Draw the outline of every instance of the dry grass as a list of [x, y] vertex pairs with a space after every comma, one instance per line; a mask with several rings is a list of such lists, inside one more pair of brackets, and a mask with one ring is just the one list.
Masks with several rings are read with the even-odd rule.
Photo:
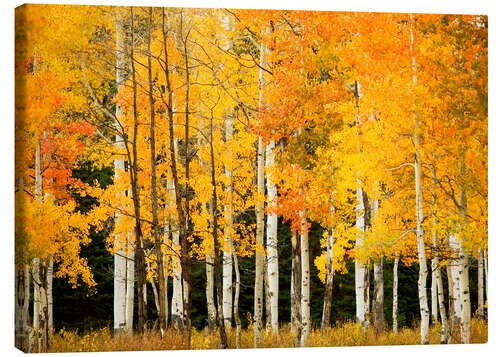
[[[171, 350], [186, 349], [186, 345], [182, 334], [173, 330], [169, 330], [162, 340], [157, 330], [148, 330], [143, 335], [135, 334], [131, 335], [119, 334], [113, 336], [109, 329], [101, 329], [80, 335], [73, 331], [61, 331], [52, 337], [49, 352], [79, 352], [153, 350]], [[363, 329], [353, 323], [343, 323], [327, 329], [325, 331], [313, 330], [310, 335], [308, 346], [315, 347], [350, 346], [399, 345], [412, 345], [420, 343], [419, 328], [402, 328], [396, 335], [391, 331], [386, 331], [381, 334], [377, 335], [373, 328]], [[191, 349], [218, 349], [220, 344], [217, 331], [211, 332], [207, 330], [198, 331], [193, 329], [191, 341]], [[284, 326], [276, 335], [264, 331], [262, 347], [268, 348], [293, 347], [293, 339], [288, 326]], [[486, 343], [488, 338], [488, 327], [487, 322], [474, 319], [471, 326], [471, 343]], [[241, 348], [253, 348], [253, 332], [250, 328], [241, 332]], [[440, 344], [440, 326], [436, 325], [431, 328], [429, 336], [430, 344]], [[228, 331], [228, 338], [231, 348], [235, 348], [235, 330]]]

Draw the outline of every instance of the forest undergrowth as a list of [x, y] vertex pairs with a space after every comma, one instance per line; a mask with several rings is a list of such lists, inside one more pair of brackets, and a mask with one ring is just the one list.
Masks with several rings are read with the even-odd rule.
[[[48, 352], [83, 352], [153, 350], [180, 350], [187, 349], [185, 337], [181, 332], [170, 328], [162, 339], [158, 329], [147, 329], [143, 335], [136, 333], [129, 335], [124, 333], [113, 335], [109, 328], [103, 328], [81, 334], [76, 331], [61, 330], [52, 337]], [[418, 345], [420, 341], [420, 332], [417, 324], [412, 327], [403, 327], [396, 333], [386, 328], [383, 333], [377, 334], [373, 327], [363, 328], [352, 322], [345, 322], [326, 329], [312, 329], [310, 335], [307, 346], [312, 347], [357, 346], [390, 345]], [[290, 331], [290, 327], [288, 323], [281, 327], [277, 335], [267, 331], [263, 331], [263, 348], [281, 348], [294, 347], [294, 338]], [[217, 349], [220, 345], [220, 338], [217, 331], [192, 329], [191, 338], [191, 349], [199, 350], [208, 349]], [[486, 343], [488, 339], [488, 326], [485, 320], [471, 319], [471, 343]], [[241, 348], [253, 348], [254, 344], [253, 328], [241, 330]], [[429, 344], [440, 344], [441, 325], [437, 322], [429, 330]], [[227, 330], [229, 348], [235, 348], [236, 334], [236, 329]], [[454, 341], [460, 341], [459, 331], [455, 331]]]

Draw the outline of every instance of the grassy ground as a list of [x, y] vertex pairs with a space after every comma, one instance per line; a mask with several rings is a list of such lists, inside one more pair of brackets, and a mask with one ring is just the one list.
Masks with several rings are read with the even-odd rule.
[[[107, 329], [101, 329], [80, 335], [74, 331], [60, 331], [52, 337], [48, 352], [78, 352], [152, 350], [168, 350], [187, 349], [182, 334], [169, 329], [163, 340], [157, 330], [147, 330], [144, 335], [135, 334], [131, 335], [120, 334], [114, 335]], [[308, 346], [315, 347], [389, 345], [412, 345], [420, 343], [420, 337], [419, 328], [403, 328], [396, 334], [388, 330], [377, 336], [373, 328], [363, 329], [353, 323], [344, 323], [322, 331], [318, 330], [313, 330], [310, 335]], [[218, 349], [220, 344], [217, 331], [212, 332], [205, 330], [200, 331], [192, 330], [191, 349]], [[263, 338], [263, 348], [294, 347], [293, 339], [288, 326], [284, 326], [277, 335], [265, 332]], [[486, 343], [488, 338], [488, 329], [487, 322], [474, 319], [471, 325], [471, 343]], [[253, 348], [253, 329], [242, 330], [241, 337], [241, 348]], [[440, 325], [434, 325], [430, 330], [429, 338], [431, 344], [438, 344], [440, 340]], [[228, 331], [228, 338], [230, 347], [235, 348], [235, 330]], [[460, 341], [456, 335], [456, 341]]]

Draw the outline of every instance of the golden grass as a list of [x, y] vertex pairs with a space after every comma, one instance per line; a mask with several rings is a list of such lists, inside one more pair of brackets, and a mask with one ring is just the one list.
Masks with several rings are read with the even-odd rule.
[[[109, 351], [158, 350], [177, 350], [186, 348], [183, 334], [173, 330], [169, 329], [162, 340], [157, 330], [148, 330], [142, 335], [135, 333], [131, 335], [123, 334], [112, 335], [109, 329], [105, 328], [80, 335], [74, 331], [60, 331], [51, 338], [50, 346], [48, 352], [86, 352]], [[363, 329], [357, 324], [349, 322], [336, 325], [323, 331], [318, 329], [311, 331], [308, 346], [313, 347], [358, 346], [389, 345], [415, 345], [420, 343], [420, 337], [419, 328], [401, 328], [397, 334], [387, 330], [377, 336], [373, 328]], [[199, 330], [192, 329], [191, 349], [216, 349], [220, 346], [218, 331]], [[290, 332], [289, 326], [283, 326], [277, 335], [267, 332], [263, 334], [263, 348], [293, 347], [293, 337]], [[488, 327], [487, 322], [473, 319], [471, 325], [471, 343], [486, 343], [488, 338]], [[253, 332], [250, 328], [241, 332], [241, 348], [253, 348]], [[440, 325], [435, 325], [430, 329], [429, 338], [431, 344], [440, 344]], [[228, 338], [230, 347], [235, 348], [235, 330], [228, 331]]]

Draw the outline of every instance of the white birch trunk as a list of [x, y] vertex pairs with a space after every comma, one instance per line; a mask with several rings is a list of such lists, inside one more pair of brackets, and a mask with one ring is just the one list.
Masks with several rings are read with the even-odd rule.
[[[124, 244], [124, 239], [117, 234], [114, 239], [115, 254], [114, 255], [114, 306], [113, 310], [114, 314], [114, 330], [118, 331], [126, 328], [126, 285], [127, 265], [125, 252], [122, 248]], [[125, 80], [123, 72], [126, 65], [125, 54], [125, 35], [122, 21], [123, 20], [118, 7], [115, 20], [116, 34], [116, 77], [117, 91], [123, 85]], [[124, 160], [121, 156], [114, 160], [115, 177], [115, 181], [119, 180], [119, 175], [118, 171], [125, 171], [125, 165]], [[116, 135], [116, 143], [117, 151], [122, 152], [124, 148], [124, 142], [120, 136]], [[122, 113], [121, 106], [117, 104], [115, 114], [118, 119]], [[117, 211], [115, 214], [115, 224], [118, 225], [120, 220], [120, 215]], [[119, 128], [118, 122], [114, 125]]]
[[[256, 255], [254, 297], [254, 347], [259, 347], [262, 343], [262, 317], [263, 295], [263, 276], [264, 255], [261, 250], [264, 246], [264, 188], [265, 180], [264, 175], [265, 155], [262, 138], [260, 135], [258, 139], [257, 166], [257, 191], [256, 214], [256, 240], [257, 248]], [[266, 48], [262, 42], [260, 47], [259, 70], [259, 107], [263, 106], [263, 88], [265, 84], [264, 79], [265, 54]]]
[[[125, 308], [125, 329], [128, 333], [132, 333], [133, 329], [134, 301], [134, 293], [135, 271], [135, 249], [133, 249], [131, 241], [128, 241], [126, 255], [126, 275]], [[127, 236], [131, 237], [130, 232]]]
[[[461, 237], [459, 249], [459, 275], [460, 291], [461, 323], [461, 342], [465, 344], [470, 344], [471, 310], [469, 272], [469, 257], [463, 246], [463, 241], [468, 238], [463, 236]], [[462, 219], [462, 223], [461, 228], [467, 224], [467, 206], [466, 191], [464, 182], [460, 180], [460, 192], [459, 196], [460, 212]], [[463, 151], [461, 154], [461, 160], [459, 169], [460, 171], [460, 176], [462, 180], [465, 175], [465, 155]]]
[[[168, 287], [168, 281], [169, 277], [167, 273], [167, 271], [165, 271], [164, 278], [165, 276], [164, 292], [164, 296], [165, 300], [164, 304], [165, 312], [165, 323], [168, 329], [169, 306]], [[167, 269], [169, 261], [169, 257], [168, 255], [164, 253], [163, 256], [164, 264], [163, 262], [163, 266], [166, 270]], [[166, 238], [165, 240], [168, 245], [168, 239]]]
[[[267, 212], [267, 228], [266, 232], [267, 236], [267, 270], [269, 286], [271, 325], [273, 333], [278, 333], [278, 306], [279, 284], [278, 244], [277, 235], [278, 219], [277, 215], [272, 212]], [[276, 203], [277, 189], [276, 185], [273, 180], [269, 171], [274, 167], [274, 151], [275, 145], [274, 141], [270, 141], [266, 148], [266, 158], [265, 162], [266, 170], [266, 182], [268, 197], [268, 206], [274, 207]]]
[[394, 333], [398, 333], [398, 318], [397, 320], [398, 314], [398, 267], [399, 259], [397, 256], [394, 260], [393, 271], [393, 298], [392, 315], [393, 331]]
[[53, 261], [52, 257], [49, 257], [47, 271], [47, 293], [48, 315], [48, 326], [49, 334], [52, 334], [53, 330]]
[[[223, 314], [226, 328], [231, 328], [232, 324], [232, 293], [233, 277], [232, 273], [233, 267], [232, 250], [231, 252], [232, 242], [233, 218], [232, 191], [232, 171], [230, 166], [226, 162], [224, 165], [226, 179], [228, 183], [225, 189], [226, 197], [226, 203], [224, 206], [224, 216], [225, 220], [224, 231], [223, 269]], [[226, 118], [225, 126], [226, 142], [226, 147], [231, 155], [231, 144], [233, 129], [232, 115], [230, 113]]]
[[[170, 218], [171, 222], [169, 226], [171, 228], [172, 238], [172, 248], [176, 253], [172, 254], [173, 283], [173, 287], [171, 309], [171, 319], [173, 326], [179, 329], [183, 328], [184, 322], [183, 314], [184, 308], [183, 295], [183, 288], [182, 273], [180, 257], [180, 239], [179, 224], [174, 213]], [[174, 185], [173, 180], [168, 180], [168, 189], [170, 193], [170, 201], [171, 207], [175, 207]], [[178, 151], [178, 139], [174, 138], [174, 149], [177, 154]]]
[[470, 295], [469, 282], [469, 259], [468, 255], [462, 247], [460, 247], [459, 272], [460, 302], [461, 314], [461, 331], [462, 343], [466, 344], [470, 344], [470, 335], [471, 313]]
[[264, 150], [261, 136], [258, 139], [258, 154], [257, 177], [257, 194], [256, 215], [257, 223], [256, 242], [257, 246], [256, 257], [254, 297], [254, 347], [259, 347], [262, 343], [262, 333], [263, 289], [263, 285], [264, 281], [263, 276], [264, 255], [262, 251], [264, 240], [264, 203], [263, 199], [264, 193]]
[[[421, 169], [420, 146], [420, 139], [419, 120], [416, 108], [414, 114], [414, 136], [415, 158], [414, 166], [415, 178], [416, 215], [416, 229], [418, 253], [419, 265], [419, 270], [418, 289], [421, 323], [421, 344], [429, 344], [428, 336], [429, 324], [429, 311], [426, 286], [427, 274], [427, 266], [424, 242], [424, 234], [422, 225], [423, 221], [423, 201], [422, 186]], [[417, 82], [417, 65], [415, 55], [412, 55], [413, 84], [416, 86]], [[413, 28], [414, 24], [413, 16], [410, 14], [410, 25], [411, 37], [410, 50], [413, 54], [414, 42], [414, 32]]]
[[483, 251], [484, 267], [484, 273], [485, 285], [486, 291], [485, 302], [487, 302], [488, 296], [488, 258], [486, 254], [486, 251]]
[[462, 323], [462, 315], [460, 287], [460, 264], [459, 257], [460, 245], [455, 235], [451, 235], [449, 238], [449, 243], [453, 258], [451, 259], [450, 264], [451, 278], [453, 282], [451, 292], [451, 299], [453, 304], [453, 308], [454, 316], [449, 318], [453, 318], [454, 326], [460, 326]]
[[307, 221], [302, 210], [300, 213], [301, 219], [300, 247], [301, 251], [301, 270], [302, 284], [301, 317], [302, 330], [301, 337], [301, 347], [306, 346], [310, 331], [311, 324], [310, 317], [310, 278], [309, 255], [309, 249], [308, 234]]
[[332, 227], [328, 232], [327, 239], [327, 262], [326, 266], [325, 289], [322, 318], [321, 329], [323, 330], [330, 326], [330, 321], [331, 303], [333, 288], [333, 241], [334, 231]]
[[484, 268], [482, 251], [483, 250], [479, 249], [477, 263], [478, 261], [478, 309], [477, 313], [478, 319], [484, 319]]
[[214, 330], [216, 323], [216, 308], [214, 300], [214, 272], [213, 274], [214, 266], [214, 258], [213, 254], [206, 254], [206, 265], [205, 263], [206, 270], [206, 296], [207, 300], [208, 320], [208, 326], [210, 330]]
[[442, 344], [446, 343], [447, 337], [449, 333], [449, 328], [448, 319], [444, 302], [444, 292], [442, 279], [441, 268], [438, 260], [437, 271], [437, 281], [438, 299], [439, 313], [440, 313], [442, 329], [441, 334], [441, 342]]
[[[179, 256], [175, 255], [173, 257], [173, 288], [171, 308], [171, 319], [173, 324], [179, 328], [183, 327], [183, 294], [182, 273]], [[180, 244], [179, 239], [179, 234], [178, 229], [176, 224], [172, 233], [172, 245], [175, 250], [179, 251]]]
[[297, 237], [297, 231], [292, 230], [291, 242], [292, 248], [292, 261], [291, 284], [291, 329], [292, 335], [296, 337], [294, 343], [295, 347], [300, 346], [301, 324], [301, 264], [300, 241]]
[[[445, 343], [447, 339], [448, 331], [448, 320], [444, 303], [444, 292], [441, 271], [441, 267], [439, 261], [439, 255], [437, 231], [434, 229], [432, 233], [433, 235], [433, 252], [431, 264], [432, 274], [435, 275], [436, 293], [436, 302], [438, 306], [439, 310], [439, 314], [441, 318], [441, 343]], [[437, 322], [437, 314], [434, 318], [434, 322]], [[434, 224], [436, 224], [436, 217], [434, 217]]]
[[375, 311], [374, 318], [374, 323], [377, 333], [383, 332], [384, 327], [385, 323], [383, 303], [384, 299], [384, 289], [383, 266], [383, 257], [374, 259], [374, 305], [373, 307]]
[[[40, 328], [40, 315], [41, 311], [40, 290], [40, 286], [35, 282], [39, 280], [40, 264], [40, 258], [33, 258], [33, 274], [34, 292], [33, 315], [33, 327], [37, 332]], [[42, 186], [41, 163], [41, 149], [40, 140], [38, 137], [37, 141], [35, 153], [35, 197], [37, 201], [42, 202]]]
[[431, 279], [431, 323], [436, 323], [438, 319], [438, 301], [437, 294], [438, 296], [437, 289], [437, 277], [436, 275], [437, 273], [435, 269], [434, 265], [432, 265]]
[[[356, 258], [355, 261], [355, 278], [356, 312], [356, 318], [357, 322], [364, 326], [366, 319], [365, 288], [366, 266]], [[362, 189], [359, 185], [356, 189], [357, 202], [356, 211], [356, 226], [359, 231], [356, 240], [356, 247], [362, 246], [365, 229], [365, 209], [364, 194]]]

